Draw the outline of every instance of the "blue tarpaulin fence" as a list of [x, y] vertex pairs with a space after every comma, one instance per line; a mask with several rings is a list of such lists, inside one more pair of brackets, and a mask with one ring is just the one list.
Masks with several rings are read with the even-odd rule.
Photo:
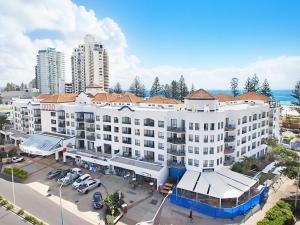
[[204, 203], [186, 198], [181, 196], [177, 196], [175, 193], [170, 196], [170, 199], [171, 203], [175, 204], [182, 207], [195, 211], [199, 212], [212, 217], [219, 218], [229, 219], [233, 219], [238, 216], [243, 215], [244, 215], [251, 209], [255, 206], [262, 203], [263, 201], [266, 197], [268, 193], [269, 188], [265, 186], [259, 194], [253, 197], [244, 203], [235, 207], [231, 208], [220, 208], [214, 207]]

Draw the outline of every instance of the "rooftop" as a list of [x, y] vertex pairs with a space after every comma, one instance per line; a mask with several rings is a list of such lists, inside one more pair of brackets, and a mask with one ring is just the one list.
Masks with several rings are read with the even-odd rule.
[[141, 101], [140, 103], [151, 104], [180, 104], [181, 102], [175, 99], [172, 99], [161, 96], [155, 96], [151, 97]]
[[142, 98], [137, 96], [131, 93], [127, 92], [126, 92], [123, 94], [118, 98], [112, 101], [112, 102], [117, 103], [137, 103], [142, 101], [144, 99]]
[[198, 89], [200, 90], [197, 90], [193, 92], [189, 95], [185, 97], [185, 99], [192, 100], [216, 100], [216, 97], [215, 96], [211, 94], [207, 91], [203, 89]]
[[96, 102], [109, 102], [113, 101], [119, 97], [120, 96], [116, 93], [110, 93], [104, 92], [102, 93], [98, 93], [94, 96], [93, 101]]
[[72, 93], [68, 93], [66, 94], [53, 94], [46, 98], [41, 101], [43, 103], [59, 103], [70, 102], [74, 102], [76, 100], [77, 94]]

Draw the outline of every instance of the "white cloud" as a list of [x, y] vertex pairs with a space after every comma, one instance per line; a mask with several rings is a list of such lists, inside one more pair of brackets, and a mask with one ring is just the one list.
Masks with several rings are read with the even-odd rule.
[[[66, 64], [66, 72], [67, 80], [71, 80], [70, 65], [70, 56], [73, 48], [83, 42], [84, 35], [88, 33], [92, 34], [105, 45], [108, 50], [110, 59], [110, 65], [111, 83], [121, 82], [124, 87], [129, 85], [134, 76], [138, 75], [142, 76], [143, 81], [149, 88], [155, 76], [159, 76], [162, 83], [169, 82], [173, 79], [178, 79], [182, 73], [190, 86], [192, 82], [197, 87], [203, 87], [209, 89], [223, 89], [228, 87], [229, 80], [234, 76], [239, 77], [242, 84], [248, 75], [256, 73], [263, 78], [267, 78], [273, 88], [292, 88], [296, 80], [300, 79], [300, 56], [281, 56], [268, 59], [259, 58], [259, 60], [242, 67], [228, 67], [205, 70], [198, 68], [182, 68], [170, 65], [159, 65], [153, 68], [147, 68], [141, 67], [139, 58], [134, 55], [128, 55], [126, 37], [117, 23], [110, 18], [97, 19], [93, 11], [77, 5], [68, 0], [36, 0], [26, 1], [10, 0], [8, 1], [0, 1], [0, 77], [0, 87], [10, 81], [19, 83], [22, 81], [29, 82], [34, 76], [34, 67], [36, 63], [36, 55], [38, 50], [48, 47], [54, 47], [61, 51], [65, 52]], [[63, 39], [31, 39], [28, 34], [42, 29], [60, 33]]]

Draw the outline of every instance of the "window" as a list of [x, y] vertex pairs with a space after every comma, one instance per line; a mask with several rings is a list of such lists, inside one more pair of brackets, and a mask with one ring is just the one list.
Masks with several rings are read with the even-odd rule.
[[204, 135], [204, 143], [208, 143], [208, 135]]
[[195, 142], [199, 142], [199, 135], [195, 135]]
[[158, 143], [158, 149], [159, 149], [163, 150], [164, 148], [164, 144], [162, 143]]
[[96, 121], [100, 121], [100, 116], [98, 114], [96, 117]]
[[164, 137], [164, 133], [162, 132], [158, 132], [158, 138], [159, 138], [163, 139]]
[[119, 132], [119, 127], [114, 127], [114, 132], [117, 133]]
[[158, 121], [158, 127], [159, 127], [163, 128], [164, 126], [164, 121]]
[[71, 113], [71, 118], [74, 119], [74, 115], [75, 114]]
[[208, 160], [204, 160], [203, 163], [203, 167], [208, 167]]
[[188, 151], [189, 153], [193, 153], [193, 147], [192, 146], [188, 146]]
[[100, 130], [100, 125], [97, 124], [96, 126], [96, 130]]
[[191, 134], [189, 134], [189, 141], [192, 142], [193, 142], [193, 135]]
[[216, 124], [212, 123], [210, 125], [210, 130], [214, 130], [215, 125]]
[[118, 123], [119, 122], [118, 117], [114, 117], [114, 123]]
[[136, 157], [140, 157], [140, 151], [139, 150], [135, 150], [135, 155]]
[[140, 146], [140, 140], [139, 139], [135, 139], [135, 144], [136, 146]]
[[139, 136], [140, 134], [140, 129], [135, 129], [135, 135]]
[[199, 160], [194, 159], [196, 160], [194, 160], [194, 165], [195, 167], [199, 167]]
[[204, 123], [204, 131], [208, 131], [208, 123]]
[[195, 130], [199, 130], [200, 126], [199, 128], [199, 123], [195, 123]]
[[52, 124], [56, 124], [56, 120], [53, 120], [52, 118], [51, 123]]
[[188, 159], [188, 165], [192, 166], [193, 164], [193, 159]]
[[51, 117], [55, 117], [56, 115], [56, 113], [55, 112], [51, 112]]
[[203, 150], [203, 155], [208, 155], [208, 147], [204, 147]]
[[71, 127], [75, 127], [75, 123], [73, 122], [71, 122]]
[[210, 147], [210, 151], [209, 152], [210, 154], [214, 154], [214, 147]]
[[114, 136], [114, 142], [119, 142], [119, 138], [116, 136]]
[[135, 119], [134, 122], [135, 125], [140, 125], [140, 120], [139, 119]]
[[66, 126], [70, 126], [70, 122], [68, 121], [66, 121]]
[[193, 123], [189, 123], [189, 130], [193, 130]]
[[69, 118], [69, 113], [66, 113], [66, 118]]
[[199, 147], [194, 147], [194, 154], [199, 154]]
[[210, 160], [209, 163], [209, 167], [214, 167], [214, 160]]
[[101, 139], [101, 135], [99, 134], [96, 135], [97, 139]]
[[213, 143], [214, 141], [214, 135], [210, 135], [210, 142]]
[[160, 161], [164, 161], [164, 156], [162, 154], [158, 154], [158, 160]]

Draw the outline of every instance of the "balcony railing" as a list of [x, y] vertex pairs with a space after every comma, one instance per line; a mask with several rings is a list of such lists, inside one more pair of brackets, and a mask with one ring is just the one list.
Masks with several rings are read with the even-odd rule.
[[231, 131], [235, 129], [236, 127], [235, 126], [230, 124], [226, 124], [225, 127], [225, 131]]
[[83, 117], [80, 117], [76, 118], [76, 121], [79, 122], [83, 122], [84, 120], [84, 118]]
[[173, 137], [169, 138], [168, 137], [167, 142], [175, 144], [185, 144], [186, 140], [185, 142], [185, 138], [171, 138]]
[[58, 127], [65, 127], [65, 123], [58, 123]]
[[93, 118], [87, 118], [86, 117], [85, 122], [90, 123], [94, 123], [95, 121], [95, 119]]
[[224, 152], [224, 154], [229, 154], [234, 153], [235, 149], [233, 148], [225, 147]]
[[34, 124], [41, 124], [41, 120], [34, 120]]
[[126, 121], [122, 121], [122, 124], [131, 124], [131, 121], [125, 120]]
[[95, 141], [95, 136], [88, 135], [87, 137], [86, 135], [86, 139], [91, 141]]
[[154, 133], [144, 133], [144, 136], [147, 137], [154, 137]]
[[144, 144], [144, 147], [153, 148], [154, 148], [155, 145], [153, 144]]
[[154, 127], [154, 123], [150, 122], [146, 123], [144, 123], [144, 126]]
[[224, 160], [224, 166], [229, 166], [233, 165], [234, 161], [234, 160], [235, 159], [231, 158], [227, 160]]
[[169, 126], [168, 128], [167, 126], [167, 131], [174, 132], [179, 132], [177, 133], [185, 132], [185, 127], [175, 127]]
[[175, 162], [171, 160], [168, 160], [167, 163], [168, 166], [171, 167], [184, 168], [185, 166], [185, 165], [182, 161], [181, 163]]
[[167, 149], [167, 153], [172, 155], [179, 156], [185, 156], [185, 151], [181, 150]]
[[225, 142], [231, 142], [235, 141], [235, 137], [233, 136], [227, 136], [229, 137], [225, 137]]
[[83, 126], [76, 126], [76, 129], [79, 130], [85, 130], [85, 127]]
[[65, 116], [61, 116], [63, 115], [59, 116], [58, 115], [58, 119], [63, 120], [65, 120]]
[[86, 131], [91, 132], [95, 132], [95, 127], [86, 127]]
[[85, 135], [83, 134], [78, 134], [80, 135], [76, 135], [76, 138], [81, 139], [85, 139]]

